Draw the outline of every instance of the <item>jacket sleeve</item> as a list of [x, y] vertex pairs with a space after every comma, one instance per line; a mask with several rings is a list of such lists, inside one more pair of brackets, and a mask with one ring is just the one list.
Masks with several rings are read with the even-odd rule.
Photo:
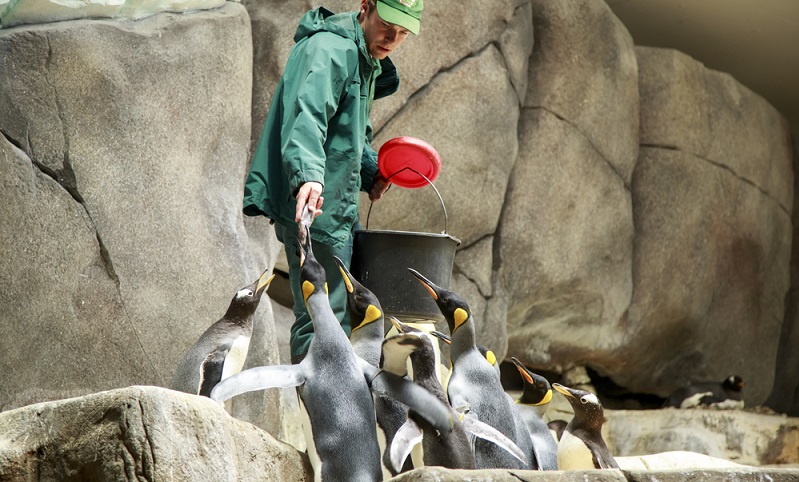
[[378, 170], [378, 166], [377, 162], [378, 156], [377, 152], [372, 148], [371, 143], [373, 135], [372, 125], [370, 120], [367, 120], [366, 136], [361, 161], [361, 190], [367, 192], [371, 190], [374, 177]]
[[336, 112], [342, 91], [349, 76], [345, 53], [338, 46], [334, 34], [319, 33], [307, 39], [304, 49], [300, 49], [292, 56], [285, 70], [291, 74], [283, 80], [286, 87], [282, 101], [284, 108], [282, 119], [281, 137], [283, 141], [281, 148], [283, 168], [289, 182], [290, 191], [293, 196], [304, 182], [315, 181], [324, 185], [325, 161], [324, 143], [327, 137], [328, 121]]

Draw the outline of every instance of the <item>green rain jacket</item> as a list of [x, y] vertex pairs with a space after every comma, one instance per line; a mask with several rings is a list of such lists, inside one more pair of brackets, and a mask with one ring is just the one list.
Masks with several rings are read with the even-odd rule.
[[315, 181], [323, 184], [323, 214], [316, 218], [311, 228], [312, 238], [333, 247], [340, 247], [346, 242], [357, 219], [360, 189], [369, 192], [377, 167], [377, 154], [371, 146], [372, 132], [369, 116], [373, 100], [396, 92], [399, 86], [399, 78], [391, 60], [378, 61], [369, 55], [356, 12], [335, 15], [322, 7], [305, 13], [294, 36], [296, 44], [292, 50], [282, 77], [277, 87], [245, 185], [243, 213], [250, 216], [263, 215], [285, 226], [293, 226], [296, 202], [294, 196], [304, 182]]

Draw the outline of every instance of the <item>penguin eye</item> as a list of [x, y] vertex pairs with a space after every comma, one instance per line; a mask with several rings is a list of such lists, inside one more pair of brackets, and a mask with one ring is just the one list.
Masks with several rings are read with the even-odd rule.
[[253, 291], [249, 290], [248, 290], [246, 294], [246, 296], [251, 297], [254, 295]]
[[580, 400], [582, 404], [585, 404], [589, 403], [589, 402], [586, 397], [581, 397], [581, 399]]

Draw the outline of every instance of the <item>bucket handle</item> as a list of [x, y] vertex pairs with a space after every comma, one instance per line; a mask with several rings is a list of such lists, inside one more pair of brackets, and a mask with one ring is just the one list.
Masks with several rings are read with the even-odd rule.
[[[444, 229], [441, 234], [447, 234], [448, 218], [445, 206], [442, 198], [438, 190], [429, 178], [423, 174], [408, 166], [407, 166], [391, 174], [386, 180], [389, 181], [393, 176], [405, 170], [411, 170], [424, 179], [434, 190], [440, 202], [444, 216]], [[370, 206], [367, 215], [366, 229], [368, 229], [371, 212], [374, 202], [370, 202]], [[385, 192], [387, 192], [391, 188], [392, 184], [389, 185]]]

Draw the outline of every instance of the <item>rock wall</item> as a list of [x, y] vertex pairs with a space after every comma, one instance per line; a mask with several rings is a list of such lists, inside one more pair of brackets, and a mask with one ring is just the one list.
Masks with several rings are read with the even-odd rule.
[[84, 397], [36, 404], [0, 414], [0, 472], [5, 482], [32, 481], [78, 480], [98, 482], [126, 480], [178, 480], [186, 482], [272, 480], [299, 482], [313, 480], [312, 468], [306, 456], [250, 424], [231, 418], [220, 405], [206, 398], [154, 387], [134, 387], [97, 393]]
[[[235, 291], [256, 279], [274, 260], [275, 241], [265, 222], [245, 231], [240, 207], [249, 146], [252, 52], [248, 15], [241, 5], [229, 3], [219, 10], [183, 15], [161, 14], [136, 22], [81, 20], [0, 30], [0, 150], [2, 184], [0, 226], [0, 349], [5, 355], [0, 362], [0, 408], [8, 409], [32, 403], [134, 384], [168, 385], [177, 362], [205, 329], [223, 315]], [[251, 363], [264, 364], [277, 360], [269, 302], [258, 311]], [[260, 395], [250, 419], [266, 427], [279, 427], [277, 394]]]
[[[627, 31], [602, 0], [505, 0], [487, 3], [441, 0], [427, 4], [421, 35], [408, 40], [394, 57], [403, 82], [398, 93], [374, 104], [375, 147], [400, 134], [421, 137], [438, 148], [445, 166], [436, 183], [447, 207], [447, 231], [463, 241], [456, 257], [452, 287], [471, 302], [480, 340], [502, 357], [513, 354], [534, 369], [558, 373], [586, 365], [632, 392], [664, 395], [693, 378], [721, 379], [733, 371], [745, 377], [747, 404], [762, 404], [774, 386], [779, 338], [796, 332], [794, 316], [784, 321], [784, 297], [788, 289], [794, 199], [792, 153], [784, 118], [756, 93], [678, 52], [635, 47]], [[266, 221], [241, 216], [242, 181], [301, 13], [321, 2], [262, 1], [227, 2], [220, 9], [177, 15], [163, 13], [137, 21], [83, 20], [0, 29], [0, 154], [4, 212], [0, 220], [0, 347], [7, 355], [0, 363], [0, 409], [133, 384], [166, 385], [178, 359], [208, 325], [222, 315], [233, 293], [275, 262], [278, 246]], [[432, 189], [408, 190], [394, 187], [373, 210], [369, 228], [440, 232], [446, 224]], [[278, 394], [242, 396], [233, 412], [279, 434]], [[250, 365], [278, 362], [271, 308], [264, 302], [259, 312]], [[337, 0], [323, 3], [335, 12], [355, 9], [357, 1]], [[784, 383], [774, 391], [790, 406], [796, 384]], [[363, 197], [362, 220], [370, 205]]]

